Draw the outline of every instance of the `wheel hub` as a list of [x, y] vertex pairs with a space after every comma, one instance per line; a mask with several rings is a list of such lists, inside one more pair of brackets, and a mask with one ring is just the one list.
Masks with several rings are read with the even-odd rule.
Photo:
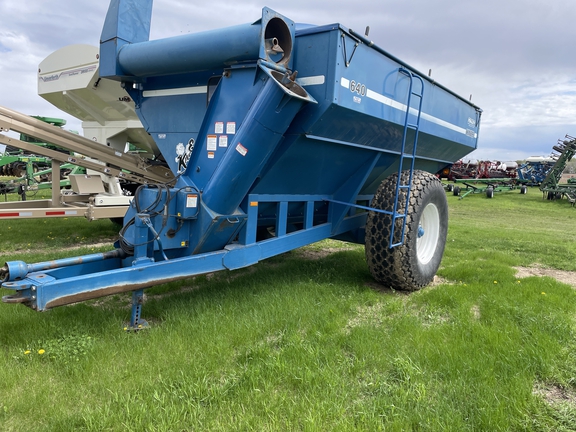
[[440, 227], [440, 217], [438, 209], [436, 205], [430, 202], [425, 208], [420, 219], [417, 238], [417, 256], [420, 263], [427, 264], [433, 257], [438, 243]]

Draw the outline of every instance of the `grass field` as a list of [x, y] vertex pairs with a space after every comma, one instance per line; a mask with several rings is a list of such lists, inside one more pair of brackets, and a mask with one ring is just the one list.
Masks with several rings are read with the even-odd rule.
[[[573, 287], [554, 278], [554, 274], [576, 275], [576, 210], [565, 201], [544, 201], [538, 189], [530, 189], [526, 196], [515, 191], [498, 194], [490, 201], [480, 194], [460, 200], [449, 193], [450, 225], [445, 255], [435, 284], [411, 295], [379, 288], [369, 276], [362, 247], [329, 240], [281, 255], [246, 269], [210, 275], [148, 289], [143, 314], [152, 328], [134, 334], [122, 331], [130, 312], [130, 295], [119, 295], [38, 313], [19, 305], [0, 304], [0, 431], [410, 431], [576, 431], [576, 294]], [[119, 227], [105, 220], [90, 223], [81, 219], [0, 221], [0, 252], [3, 260], [38, 261], [110, 249]], [[537, 270], [550, 276], [519, 277], [517, 267]]]

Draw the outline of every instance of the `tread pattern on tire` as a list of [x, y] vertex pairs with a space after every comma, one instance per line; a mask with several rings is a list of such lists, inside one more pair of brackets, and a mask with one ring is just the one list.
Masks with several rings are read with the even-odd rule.
[[[415, 291], [429, 284], [432, 280], [440, 264], [446, 240], [448, 217], [448, 208], [444, 189], [440, 181], [433, 175], [427, 172], [414, 170], [407, 217], [404, 244], [389, 249], [392, 215], [371, 211], [368, 216], [366, 225], [365, 252], [368, 266], [375, 280], [387, 287], [398, 290]], [[420, 268], [416, 253], [419, 219], [424, 206], [429, 203], [432, 198], [440, 211], [440, 236], [432, 262], [424, 269]], [[372, 207], [392, 212], [396, 188], [397, 174], [393, 174], [382, 182], [372, 201]], [[402, 213], [405, 206], [407, 190], [401, 189], [398, 200], [398, 211]], [[402, 219], [396, 219], [394, 244], [400, 241], [402, 226]], [[402, 184], [408, 184], [409, 172], [404, 171], [401, 178]]]

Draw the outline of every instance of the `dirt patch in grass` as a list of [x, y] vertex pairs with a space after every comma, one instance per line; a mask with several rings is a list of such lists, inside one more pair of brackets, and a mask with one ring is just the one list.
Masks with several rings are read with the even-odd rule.
[[326, 247], [328, 248], [316, 249], [306, 248], [298, 249], [297, 253], [305, 258], [315, 260], [321, 259], [326, 257], [332, 254], [337, 252], [354, 250], [354, 247], [340, 247], [338, 248], [334, 247]]
[[471, 313], [474, 319], [479, 320], [481, 317], [480, 309], [478, 305], [473, 305], [471, 308]]
[[437, 275], [435, 275], [432, 281], [427, 287], [434, 287], [440, 285], [451, 285], [454, 283], [450, 281]]
[[538, 264], [535, 264], [529, 267], [513, 267], [516, 271], [516, 278], [524, 278], [528, 277], [535, 276], [541, 277], [546, 276], [553, 278], [561, 282], [572, 286], [572, 287], [576, 288], [576, 272], [570, 271], [566, 271], [549, 268], [544, 267]]
[[561, 403], [567, 403], [576, 407], [576, 395], [574, 392], [556, 385], [546, 385], [538, 383], [533, 387], [533, 394], [537, 395], [543, 398], [548, 404], [553, 405]]
[[[414, 291], [395, 290], [384, 286], [375, 281], [371, 281], [363, 284], [377, 291], [402, 295], [408, 295], [414, 292]], [[440, 285], [452, 285], [455, 283], [437, 275], [435, 275], [432, 281], [426, 286], [420, 289], [430, 289], [436, 287]]]
[[353, 328], [361, 326], [367, 326], [380, 327], [383, 322], [383, 315], [382, 310], [385, 304], [381, 303], [377, 303], [377, 304], [369, 306], [361, 306], [357, 307], [357, 315], [351, 318], [348, 322], [343, 332], [348, 335]]

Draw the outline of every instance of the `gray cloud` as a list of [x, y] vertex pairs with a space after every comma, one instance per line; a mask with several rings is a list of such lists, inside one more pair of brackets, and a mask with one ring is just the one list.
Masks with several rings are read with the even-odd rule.
[[[362, 2], [327, 0], [259, 3], [255, 1], [237, 2], [226, 0], [193, 3], [185, 0], [156, 0], [153, 9], [151, 39], [219, 28], [253, 21], [259, 18], [263, 6], [269, 6], [297, 22], [317, 24], [340, 23], [361, 33], [370, 25], [370, 38], [378, 45], [424, 73], [431, 69], [433, 79], [467, 98], [472, 94], [472, 100], [484, 110], [479, 149], [475, 154], [480, 158], [500, 152], [512, 155], [517, 158], [548, 153], [557, 140], [566, 133], [576, 134], [576, 81], [573, 77], [572, 41], [576, 39], [576, 28], [571, 21], [576, 15], [576, 3], [572, 0], [508, 0], [504, 2], [493, 0], [366, 0]], [[70, 44], [81, 43], [97, 45], [108, 5], [106, 1], [94, 2], [71, 0], [62, 0], [48, 4], [41, 0], [4, 0], [0, 5], [0, 14], [5, 17], [0, 33], [0, 90], [1, 104], [25, 113], [67, 118], [72, 125], [74, 121], [36, 95], [36, 73], [38, 64], [53, 51]]]

